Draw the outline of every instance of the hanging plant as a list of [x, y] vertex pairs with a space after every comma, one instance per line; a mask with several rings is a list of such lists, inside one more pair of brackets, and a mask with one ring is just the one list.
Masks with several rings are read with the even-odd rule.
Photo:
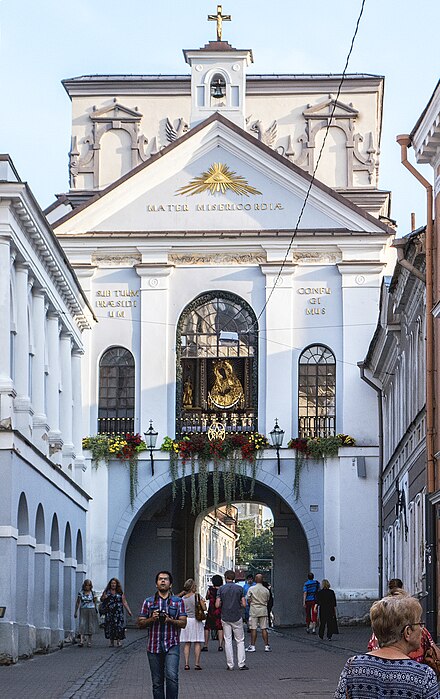
[[139, 434], [126, 433], [123, 435], [112, 435], [100, 434], [83, 438], [82, 443], [82, 449], [91, 450], [93, 465], [96, 469], [99, 465], [99, 461], [103, 461], [108, 465], [111, 459], [115, 458], [127, 463], [129, 471], [130, 487], [130, 503], [132, 507], [137, 494], [138, 486], [138, 456], [139, 452], [146, 450], [146, 445]]
[[295, 471], [293, 488], [295, 500], [298, 500], [300, 491], [300, 475], [307, 458], [319, 459], [337, 456], [340, 446], [352, 446], [356, 443], [354, 438], [348, 435], [342, 434], [338, 434], [325, 437], [303, 438], [292, 438], [288, 444], [288, 448], [295, 449]]
[[[250, 498], [253, 494], [258, 464], [257, 455], [263, 451], [268, 445], [266, 437], [258, 433], [238, 434], [227, 435], [225, 439], [209, 441], [206, 434], [198, 434], [186, 436], [179, 440], [174, 440], [166, 436], [161, 446], [161, 450], [170, 452], [170, 471], [173, 499], [176, 497], [179, 474], [177, 459], [182, 461], [181, 478], [183, 482], [186, 475], [185, 465], [188, 460], [192, 463], [197, 456], [199, 466], [197, 503], [195, 500], [195, 473], [191, 472], [191, 497], [192, 513], [200, 512], [208, 507], [208, 493], [210, 477], [208, 466], [208, 462], [213, 461], [212, 484], [214, 507], [219, 506], [220, 490], [220, 483], [223, 482], [224, 496], [229, 507], [238, 492], [243, 500], [245, 480], [249, 478], [250, 482]], [[185, 503], [185, 485], [182, 481], [182, 508]], [[251, 474], [246, 473], [249, 465], [251, 469]]]

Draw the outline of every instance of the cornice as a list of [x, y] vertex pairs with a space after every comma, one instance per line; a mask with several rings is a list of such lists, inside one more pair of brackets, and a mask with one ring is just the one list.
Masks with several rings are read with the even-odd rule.
[[[81, 304], [66, 276], [66, 268], [68, 264], [63, 256], [62, 260], [51, 247], [47, 239], [47, 232], [41, 227], [37, 225], [35, 217], [22, 192], [8, 191], [8, 197], [14, 214], [20, 224], [24, 229], [30, 242], [46, 272], [52, 281], [72, 316], [76, 321], [81, 331], [90, 328], [90, 324], [84, 312], [84, 308]], [[83, 295], [78, 282], [78, 295]], [[23, 190], [26, 186], [20, 183], [18, 186]], [[51, 236], [58, 245], [55, 237], [51, 231]], [[68, 269], [74, 276], [73, 270]], [[90, 312], [94, 314], [90, 307]]]
[[412, 132], [411, 135], [412, 144], [414, 148], [416, 157], [418, 163], [432, 163], [440, 148], [440, 81], [439, 81], [429, 102]]

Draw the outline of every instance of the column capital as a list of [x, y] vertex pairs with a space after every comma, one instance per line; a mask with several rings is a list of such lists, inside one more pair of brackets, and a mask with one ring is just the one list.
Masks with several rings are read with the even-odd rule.
[[34, 282], [32, 289], [32, 295], [35, 297], [41, 298], [45, 299], [47, 294], [47, 289], [44, 287], [36, 286]]

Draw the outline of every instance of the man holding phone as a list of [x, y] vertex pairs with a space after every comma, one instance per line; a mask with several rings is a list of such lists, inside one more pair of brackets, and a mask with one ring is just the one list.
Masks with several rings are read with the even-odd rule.
[[149, 630], [147, 653], [152, 680], [153, 695], [154, 699], [178, 699], [178, 681], [180, 650], [179, 641], [180, 629], [185, 628], [187, 621], [187, 617], [183, 600], [171, 594], [172, 578], [171, 572], [161, 571], [156, 574], [156, 586], [157, 590], [154, 596], [145, 599], [138, 620], [138, 626]]

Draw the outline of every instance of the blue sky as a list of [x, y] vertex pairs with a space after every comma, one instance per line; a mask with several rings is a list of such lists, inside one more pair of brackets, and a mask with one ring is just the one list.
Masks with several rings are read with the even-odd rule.
[[[215, 24], [206, 22], [207, 13], [215, 13], [217, 2], [205, 0], [153, 2], [149, 0], [131, 0], [125, 3], [120, 0], [0, 0], [0, 151], [11, 155], [22, 179], [27, 180], [43, 208], [52, 202], [54, 193], [68, 190], [68, 154], [70, 139], [70, 102], [61, 84], [61, 79], [84, 74], [129, 73], [188, 73], [182, 54], [182, 48], [198, 48], [215, 36]], [[431, 95], [439, 76], [438, 30], [440, 25], [440, 2], [436, 0], [366, 0], [365, 10], [348, 71], [385, 75], [384, 123], [381, 150], [380, 187], [392, 190], [392, 215], [399, 221], [399, 236], [409, 232], [410, 211], [416, 211], [418, 225], [425, 223], [424, 190], [400, 164], [400, 152], [395, 140], [396, 134], [410, 132]], [[360, 7], [360, 0], [318, 0], [308, 3], [290, 0], [223, 0], [223, 11], [232, 14], [232, 22], [225, 24], [223, 37], [236, 47], [253, 49], [254, 63], [251, 73], [341, 73]], [[432, 170], [426, 165], [421, 171], [432, 181]]]

